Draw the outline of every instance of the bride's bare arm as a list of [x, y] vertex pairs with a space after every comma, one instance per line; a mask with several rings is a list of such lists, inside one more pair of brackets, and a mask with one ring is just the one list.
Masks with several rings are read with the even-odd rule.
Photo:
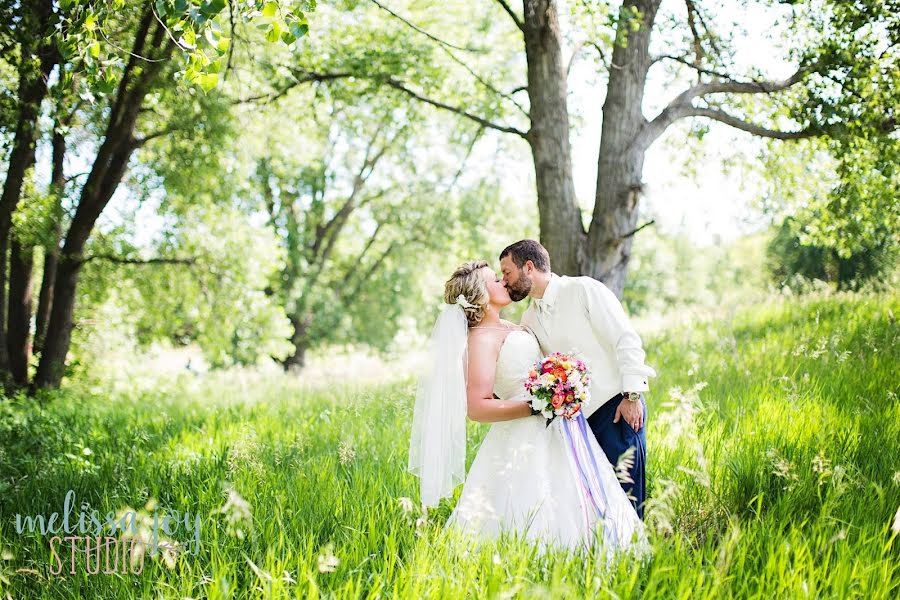
[[531, 416], [531, 409], [527, 403], [520, 401], [507, 401], [494, 399], [493, 388], [499, 344], [494, 336], [470, 336], [468, 352], [467, 414], [470, 419], [480, 422], [495, 422], [511, 420]]

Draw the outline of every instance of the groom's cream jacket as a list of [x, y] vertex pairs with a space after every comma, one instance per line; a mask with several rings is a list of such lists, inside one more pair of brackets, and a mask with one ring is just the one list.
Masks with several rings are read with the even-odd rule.
[[589, 277], [571, 277], [552, 274], [542, 299], [532, 299], [521, 320], [521, 324], [529, 328], [536, 336], [545, 355], [553, 352], [576, 353], [588, 363], [591, 377], [591, 402], [585, 409], [585, 417], [589, 416], [612, 397], [623, 391], [636, 392], [649, 391], [648, 378], [656, 375], [655, 371], [644, 363], [645, 355], [640, 338], [631, 326], [619, 300], [602, 282]]

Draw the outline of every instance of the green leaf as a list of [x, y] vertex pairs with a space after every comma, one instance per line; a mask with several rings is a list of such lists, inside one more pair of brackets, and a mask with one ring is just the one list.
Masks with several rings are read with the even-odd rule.
[[272, 23], [266, 34], [266, 40], [273, 43], [278, 41], [281, 36], [282, 30], [281, 25], [277, 21]]
[[295, 23], [291, 25], [291, 32], [295, 39], [304, 37], [308, 32], [309, 28], [307, 23], [303, 22], [304, 23]]
[[182, 37], [181, 42], [186, 47], [191, 49], [196, 47], [196, 35], [193, 30], [189, 28], [190, 29], [186, 29]]
[[210, 62], [206, 69], [207, 72], [212, 73], [219, 73], [222, 69], [224, 65], [222, 59], [217, 59], [217, 60]]
[[204, 92], [208, 92], [215, 88], [218, 82], [219, 77], [217, 73], [201, 73], [197, 79], [198, 84], [202, 88]]
[[225, 0], [214, 0], [212, 1], [207, 1], [203, 2], [200, 8], [201, 13], [208, 18], [212, 18], [219, 14], [224, 8], [226, 4]]
[[278, 10], [278, 6], [276, 2], [267, 2], [263, 7], [262, 12], [262, 16], [267, 17], [275, 17]]
[[95, 41], [89, 47], [89, 52], [91, 56], [95, 58], [99, 58], [100, 54], [100, 46], [99, 42]]

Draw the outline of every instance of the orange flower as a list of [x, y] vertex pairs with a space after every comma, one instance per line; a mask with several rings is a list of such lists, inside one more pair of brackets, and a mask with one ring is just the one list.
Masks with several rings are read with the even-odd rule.
[[565, 400], [564, 396], [558, 394], [554, 394], [552, 398], [551, 403], [554, 409], [558, 408], [562, 405]]

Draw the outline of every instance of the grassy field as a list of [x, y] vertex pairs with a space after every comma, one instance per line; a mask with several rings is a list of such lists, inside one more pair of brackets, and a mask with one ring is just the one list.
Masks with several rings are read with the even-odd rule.
[[[452, 506], [446, 503], [425, 517], [407, 498], [416, 498], [416, 480], [404, 471], [415, 383], [408, 378], [396, 384], [354, 389], [336, 362], [334, 379], [306, 388], [291, 380], [234, 373], [160, 381], [150, 389], [120, 393], [73, 384], [40, 406], [19, 398], [0, 402], [0, 595], [4, 598], [486, 597], [559, 598], [896, 598], [900, 593], [900, 330], [900, 296], [836, 296], [774, 301], [737, 314], [733, 319], [695, 323], [645, 340], [649, 361], [660, 373], [648, 398], [649, 519], [655, 554], [646, 566], [622, 562], [607, 569], [589, 555], [537, 555], [535, 549], [515, 539], [475, 548], [441, 530]], [[64, 569], [54, 576], [50, 536], [16, 532], [16, 515], [62, 513], [67, 490], [74, 490], [76, 511], [116, 512], [131, 506], [143, 514], [185, 512], [201, 518], [200, 547], [191, 547], [192, 532], [181, 530], [168, 536], [182, 543], [181, 551], [146, 558], [141, 574], [86, 574], [85, 553], [78, 553], [71, 575], [69, 546], [56, 546]], [[487, 427], [470, 425], [470, 460]]]

